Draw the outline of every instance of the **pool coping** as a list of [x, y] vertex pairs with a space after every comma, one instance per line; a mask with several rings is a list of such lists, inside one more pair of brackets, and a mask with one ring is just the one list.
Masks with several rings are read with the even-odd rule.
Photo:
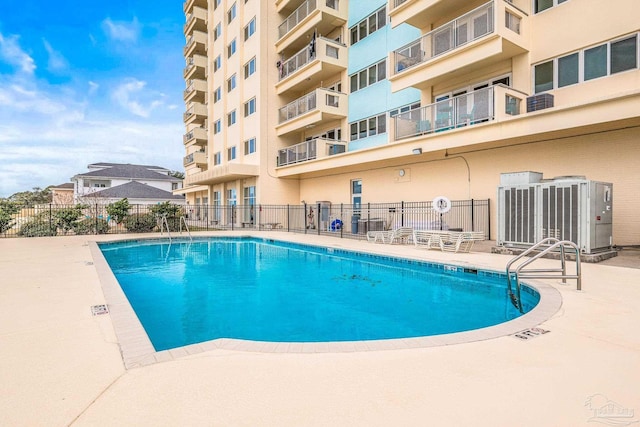
[[[493, 326], [462, 332], [422, 337], [359, 341], [321, 342], [275, 342], [253, 341], [228, 338], [221, 338], [162, 351], [156, 351], [141, 323], [130, 304], [96, 242], [91, 240], [89, 247], [108, 308], [126, 370], [178, 359], [188, 356], [218, 349], [226, 350], [267, 353], [336, 353], [411, 349], [436, 347], [482, 341], [511, 335], [539, 325], [549, 319], [558, 312], [562, 305], [562, 298], [559, 291], [553, 287], [538, 280], [527, 281], [527, 285], [535, 289], [540, 295], [540, 302], [529, 312], [515, 319]], [[433, 261], [433, 264], [449, 265], [460, 268], [470, 268], [453, 262], [446, 263]], [[116, 239], [112, 241], [124, 241], [157, 240], [159, 238], [137, 239]], [[400, 258], [426, 262], [410, 256]], [[480, 267], [479, 270], [503, 273]], [[257, 239], [262, 237], [247, 235]], [[345, 248], [334, 247], [340, 250]], [[326, 247], [318, 245], [309, 246]]]

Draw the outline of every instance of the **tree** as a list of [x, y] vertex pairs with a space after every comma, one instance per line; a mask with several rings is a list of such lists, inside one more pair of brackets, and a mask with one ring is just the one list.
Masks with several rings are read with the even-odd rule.
[[9, 200], [16, 203], [22, 207], [31, 208], [35, 206], [35, 205], [51, 203], [52, 199], [52, 194], [49, 188], [44, 189], [44, 190], [39, 187], [34, 187], [31, 191], [27, 191], [16, 193], [10, 196]]
[[53, 215], [56, 220], [57, 226], [61, 228], [65, 234], [70, 230], [74, 229], [76, 223], [82, 214], [82, 210], [87, 208], [88, 206], [79, 204], [77, 206], [60, 209], [54, 211]]
[[116, 221], [117, 224], [121, 224], [124, 220], [129, 214], [130, 205], [127, 198], [124, 198], [116, 202], [108, 204], [106, 208], [106, 211], [109, 216]]
[[10, 201], [6, 200], [0, 200], [0, 233], [3, 234], [14, 226], [15, 222], [13, 218], [13, 215], [19, 212], [19, 207], [14, 203]]
[[185, 174], [183, 172], [175, 171], [171, 171], [169, 175], [176, 178], [180, 179], [184, 179], [185, 178]]

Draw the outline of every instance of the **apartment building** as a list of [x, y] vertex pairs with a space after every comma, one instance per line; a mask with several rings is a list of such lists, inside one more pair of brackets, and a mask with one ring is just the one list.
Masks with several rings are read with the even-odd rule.
[[496, 194], [501, 172], [536, 171], [548, 178], [580, 175], [592, 180], [614, 183], [614, 245], [640, 244], [640, 199], [634, 195], [640, 179], [640, 23], [632, 0], [496, 0], [486, 1], [448, 0], [190, 0], [185, 3], [185, 81], [185, 179], [183, 192], [190, 204], [299, 204], [302, 200], [353, 203], [430, 200], [439, 195], [454, 199], [491, 199], [492, 230], [496, 230]]

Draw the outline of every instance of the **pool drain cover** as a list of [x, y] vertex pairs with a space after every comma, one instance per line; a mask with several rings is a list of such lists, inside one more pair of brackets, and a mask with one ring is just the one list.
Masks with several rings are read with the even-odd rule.
[[540, 328], [530, 328], [516, 333], [512, 335], [512, 336], [517, 338], [521, 340], [529, 340], [541, 335], [542, 335], [547, 333], [551, 331]]
[[91, 311], [93, 316], [101, 315], [110, 313], [109, 312], [108, 309], [106, 305], [93, 305], [95, 306], [91, 306]]

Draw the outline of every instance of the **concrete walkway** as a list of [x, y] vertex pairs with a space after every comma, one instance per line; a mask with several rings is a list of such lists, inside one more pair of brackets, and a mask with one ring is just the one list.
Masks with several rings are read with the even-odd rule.
[[[560, 291], [564, 303], [558, 312], [539, 326], [551, 332], [525, 342], [509, 336], [482, 341], [438, 347], [380, 351], [312, 354], [262, 353], [217, 349], [128, 370], [124, 366], [110, 315], [91, 316], [90, 306], [106, 303], [87, 241], [132, 238], [127, 236], [0, 239], [0, 426], [178, 426], [428, 426], [577, 426], [611, 422], [613, 414], [595, 411], [611, 403], [618, 413], [616, 421], [640, 421], [640, 269], [605, 265], [583, 264], [583, 292], [576, 292], [574, 284], [562, 285], [557, 281], [545, 281]], [[510, 257], [482, 252], [455, 254], [317, 236], [267, 232], [268, 237], [383, 253], [502, 271]], [[627, 260], [635, 267], [635, 254]]]

